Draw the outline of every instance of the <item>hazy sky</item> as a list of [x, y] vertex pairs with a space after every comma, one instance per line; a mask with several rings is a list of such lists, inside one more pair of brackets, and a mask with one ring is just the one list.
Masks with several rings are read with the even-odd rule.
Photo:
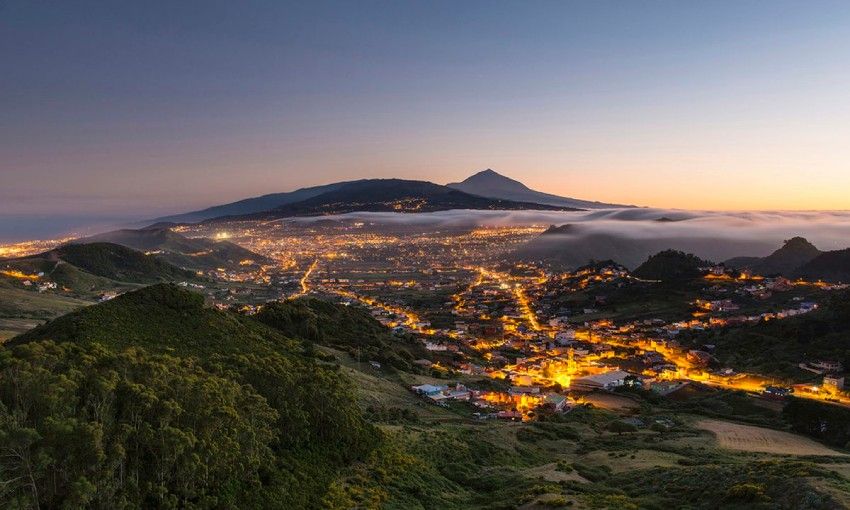
[[850, 1], [609, 2], [375, 1], [318, 2], [174, 1], [112, 2], [0, 0], [0, 216], [43, 214], [87, 217], [144, 215], [182, 211], [244, 197], [344, 179], [393, 176], [449, 183], [488, 166], [543, 191], [581, 198], [664, 207], [716, 209], [850, 209]]

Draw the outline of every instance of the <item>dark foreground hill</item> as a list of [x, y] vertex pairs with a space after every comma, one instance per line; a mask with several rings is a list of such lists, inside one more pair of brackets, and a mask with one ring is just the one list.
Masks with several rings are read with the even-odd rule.
[[195, 273], [177, 267], [167, 262], [126, 247], [112, 243], [100, 243], [65, 245], [35, 257], [51, 260], [60, 260], [75, 266], [97, 276], [119, 281], [138, 283], [150, 283], [190, 279], [195, 278]]
[[242, 261], [252, 261], [256, 264], [264, 264], [270, 262], [267, 258], [228, 241], [203, 238], [190, 238], [172, 230], [166, 226], [155, 226], [141, 229], [125, 229], [108, 232], [75, 241], [75, 243], [106, 242], [117, 244], [141, 251], [154, 254], [158, 258], [176, 266], [193, 270], [205, 270], [219, 268], [237, 268]]
[[850, 249], [823, 252], [816, 257], [799, 267], [793, 272], [793, 276], [811, 280], [821, 280], [833, 282], [850, 282]]
[[371, 450], [379, 439], [376, 430], [366, 423], [352, 393], [350, 382], [335, 368], [304, 352], [303, 344], [249, 318], [205, 308], [202, 297], [169, 285], [158, 284], [64, 316], [13, 340], [0, 355], [0, 441], [7, 450], [18, 452], [17, 457], [5, 456], [0, 461], [5, 483], [0, 498], [6, 508], [115, 507], [272, 508], [318, 507], [336, 473]]

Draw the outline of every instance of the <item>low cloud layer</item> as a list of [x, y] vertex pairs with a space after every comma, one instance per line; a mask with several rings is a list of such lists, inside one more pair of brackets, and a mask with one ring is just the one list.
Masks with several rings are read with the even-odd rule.
[[[632, 239], [651, 249], [659, 247], [681, 249], [718, 261], [737, 256], [765, 256], [780, 246], [784, 240], [794, 236], [804, 236], [822, 250], [850, 248], [850, 211], [815, 211], [733, 212], [642, 209], [601, 210], [580, 212], [540, 211], [490, 211], [458, 210], [419, 214], [379, 213], [349, 213], [334, 218], [392, 225], [452, 226], [541, 225], [573, 225], [569, 232], [561, 235], [566, 244], [576, 246], [584, 240], [604, 238]], [[298, 222], [310, 222], [329, 217], [317, 218], [298, 218]], [[598, 253], [599, 257], [615, 258], [617, 253]]]

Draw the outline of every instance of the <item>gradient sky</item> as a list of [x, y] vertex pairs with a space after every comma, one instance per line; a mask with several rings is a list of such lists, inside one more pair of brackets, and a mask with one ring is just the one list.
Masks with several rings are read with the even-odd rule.
[[30, 215], [97, 218], [180, 212], [249, 196], [346, 179], [369, 177], [404, 177], [447, 183], [489, 167], [546, 192], [588, 199], [664, 207], [718, 209], [850, 209], [850, 1], [609, 2], [377, 1], [316, 2], [180, 1], [111, 2], [0, 0], [0, 220]]

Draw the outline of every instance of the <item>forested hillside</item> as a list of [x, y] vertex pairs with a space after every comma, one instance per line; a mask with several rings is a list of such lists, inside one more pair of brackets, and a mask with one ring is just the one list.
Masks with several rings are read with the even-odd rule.
[[295, 508], [318, 506], [337, 471], [368, 454], [381, 435], [365, 421], [349, 382], [338, 369], [303, 352], [302, 344], [248, 318], [204, 308], [202, 297], [169, 285], [157, 285], [72, 313], [13, 340], [0, 354], [0, 443], [6, 448], [0, 466], [4, 483], [0, 496], [6, 508], [74, 508], [85, 506], [100, 508]]

